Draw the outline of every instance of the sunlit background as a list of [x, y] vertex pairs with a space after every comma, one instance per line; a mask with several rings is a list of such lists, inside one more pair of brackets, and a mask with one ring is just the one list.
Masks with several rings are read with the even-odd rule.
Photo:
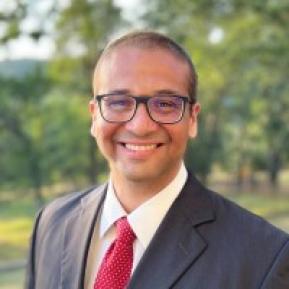
[[0, 289], [22, 289], [29, 236], [31, 232], [34, 216], [38, 208], [57, 196], [103, 182], [107, 175], [107, 167], [89, 133], [89, 115], [86, 107], [92, 95], [90, 85], [91, 74], [97, 57], [107, 41], [133, 29], [152, 29], [166, 33], [185, 47], [191, 56], [199, 73], [198, 97], [202, 105], [198, 139], [188, 145], [186, 164], [208, 186], [273, 223], [289, 233], [289, 84], [288, 80], [289, 62], [289, 2], [285, 0], [100, 0], [0, 0]]

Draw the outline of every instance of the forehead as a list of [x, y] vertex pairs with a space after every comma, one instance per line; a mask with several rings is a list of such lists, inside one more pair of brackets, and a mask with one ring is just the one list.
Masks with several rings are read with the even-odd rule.
[[146, 48], [124, 47], [115, 49], [102, 57], [96, 68], [93, 81], [94, 91], [98, 90], [99, 86], [109, 82], [111, 85], [115, 82], [119, 82], [127, 80], [131, 82], [132, 80], [137, 83], [142, 83], [154, 81], [155, 82], [160, 81], [171, 82], [172, 87], [176, 83], [179, 85], [184, 85], [187, 89], [189, 76], [189, 65], [182, 59], [169, 50], [160, 48]]

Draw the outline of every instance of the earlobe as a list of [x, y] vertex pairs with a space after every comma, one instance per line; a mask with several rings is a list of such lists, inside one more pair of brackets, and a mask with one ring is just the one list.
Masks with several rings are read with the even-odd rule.
[[189, 137], [191, 138], [195, 138], [197, 136], [198, 130], [198, 126], [196, 121], [194, 122], [192, 122], [190, 126], [189, 133]]

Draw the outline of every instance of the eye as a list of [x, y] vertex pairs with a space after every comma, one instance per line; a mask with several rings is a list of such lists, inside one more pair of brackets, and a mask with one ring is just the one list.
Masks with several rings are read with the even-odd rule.
[[172, 108], [176, 107], [176, 103], [175, 103], [172, 101], [164, 100], [162, 100], [158, 102], [158, 106], [161, 108]]
[[180, 109], [182, 104], [181, 100], [176, 97], [169, 96], [171, 97], [155, 97], [152, 101], [152, 108], [157, 111], [161, 113], [168, 113], [173, 112]]
[[128, 97], [120, 96], [110, 96], [104, 99], [105, 106], [107, 109], [120, 111], [127, 110], [131, 109], [134, 105], [134, 103], [132, 99]]

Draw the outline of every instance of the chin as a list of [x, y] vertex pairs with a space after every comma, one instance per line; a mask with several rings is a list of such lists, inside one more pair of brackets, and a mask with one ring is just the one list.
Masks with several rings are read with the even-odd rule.
[[141, 183], [153, 184], [160, 183], [165, 183], [171, 180], [175, 173], [177, 169], [169, 164], [166, 166], [159, 166], [155, 163], [148, 163], [145, 165], [136, 163], [132, 164], [127, 162], [126, 163], [120, 162], [111, 167], [111, 171], [115, 173], [115, 176], [120, 176], [120, 179], [126, 180], [130, 182]]
[[127, 167], [121, 166], [123, 167], [118, 168], [118, 175], [122, 176], [122, 178], [128, 181], [133, 182], [141, 183], [142, 182], [148, 182], [148, 183], [155, 180], [156, 179], [158, 179], [158, 174], [157, 172], [153, 172], [149, 169], [142, 169], [134, 167], [130, 167], [126, 166]]
[[124, 172], [122, 173], [124, 177], [124, 178], [128, 180], [129, 181], [139, 183], [145, 182], [149, 182], [157, 178], [154, 178], [156, 177], [147, 174], [134, 172]]
[[150, 167], [146, 168], [139, 169], [135, 167], [129, 168], [127, 167], [125, 168], [121, 167], [123, 168], [119, 171], [123, 177], [125, 179], [128, 181], [138, 183], [155, 184], [161, 182], [159, 181], [163, 182], [169, 175], [169, 173], [162, 170], [155, 170], [151, 168]]

